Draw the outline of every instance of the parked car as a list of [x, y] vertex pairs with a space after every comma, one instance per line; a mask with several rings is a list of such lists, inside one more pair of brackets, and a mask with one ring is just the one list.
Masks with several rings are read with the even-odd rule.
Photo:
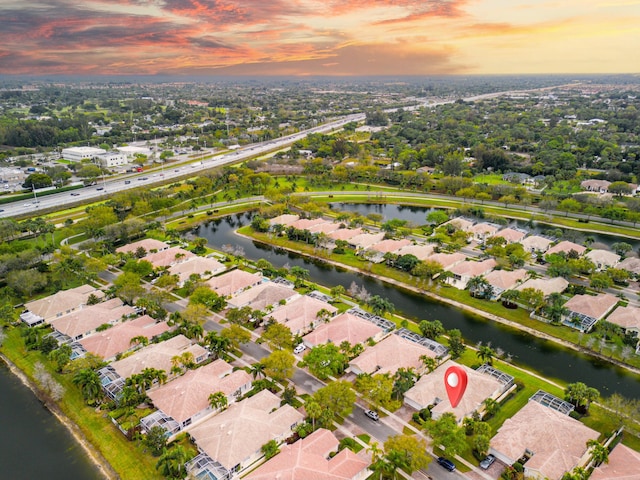
[[437, 460], [438, 464], [442, 466], [444, 468], [451, 472], [453, 472], [456, 468], [455, 464], [451, 461], [443, 457], [439, 457]]
[[306, 344], [305, 346], [303, 343], [301, 343], [294, 348], [294, 354], [299, 354], [303, 352], [306, 348]]
[[379, 417], [378, 413], [372, 410], [365, 410], [365, 412], [364, 412], [366, 416], [375, 421], [379, 421]]
[[130, 180], [126, 180], [125, 179], [124, 184], [129, 184], [132, 182]]
[[486, 470], [487, 469], [495, 462], [496, 458], [494, 455], [490, 454], [482, 460], [479, 465], [482, 469]]

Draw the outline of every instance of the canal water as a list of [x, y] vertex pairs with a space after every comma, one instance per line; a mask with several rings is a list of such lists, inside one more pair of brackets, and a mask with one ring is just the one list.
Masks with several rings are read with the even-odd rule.
[[0, 478], [9, 480], [29, 480], [36, 479], [59, 480], [91, 480], [104, 478], [89, 459], [84, 451], [67, 430], [41, 403], [35, 396], [16, 376], [11, 373], [6, 365], [0, 359]]
[[488, 343], [512, 356], [514, 363], [536, 370], [546, 377], [571, 382], [581, 381], [600, 390], [602, 397], [617, 393], [629, 398], [640, 398], [640, 381], [623, 370], [609, 364], [561, 347], [524, 333], [469, 314], [446, 304], [438, 302], [406, 290], [389, 285], [371, 278], [328, 265], [317, 259], [311, 259], [247, 239], [234, 234], [235, 230], [250, 223], [251, 213], [243, 213], [208, 222], [195, 228], [193, 234], [207, 239], [210, 245], [218, 249], [226, 245], [242, 248], [246, 257], [252, 260], [263, 258], [279, 268], [283, 266], [299, 266], [309, 270], [312, 281], [327, 286], [343, 285], [347, 290], [353, 282], [365, 287], [370, 294], [383, 296], [393, 303], [400, 314], [416, 320], [440, 320], [446, 329], [459, 328], [468, 344], [473, 345], [479, 342]]

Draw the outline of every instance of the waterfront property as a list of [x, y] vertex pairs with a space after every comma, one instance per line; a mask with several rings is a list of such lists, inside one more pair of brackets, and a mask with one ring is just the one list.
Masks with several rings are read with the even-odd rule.
[[154, 268], [169, 267], [186, 261], [197, 256], [193, 253], [179, 247], [172, 247], [165, 250], [149, 253], [141, 259], [150, 262]]
[[527, 270], [523, 269], [518, 269], [513, 271], [503, 270], [495, 270], [485, 275], [485, 279], [492, 289], [492, 294], [491, 299], [494, 300], [500, 297], [500, 296], [504, 291], [513, 289], [523, 281], [527, 276]]
[[299, 440], [293, 444], [282, 447], [280, 453], [250, 473], [244, 478], [248, 480], [271, 480], [275, 479], [300, 480], [320, 479], [325, 480], [363, 480], [370, 475], [369, 466], [369, 454], [356, 454], [348, 448], [338, 450], [339, 442], [333, 433], [328, 430], [320, 428], [307, 437]]
[[597, 270], [606, 270], [607, 268], [616, 266], [620, 260], [620, 256], [610, 251], [602, 249], [595, 249], [588, 252], [585, 257], [591, 260], [595, 265]]
[[608, 455], [608, 463], [603, 463], [594, 470], [589, 478], [592, 480], [640, 480], [640, 452], [635, 451], [620, 443], [618, 443]]
[[[483, 409], [483, 402], [487, 399], [496, 399], [507, 389], [513, 385], [513, 377], [493, 369], [489, 370], [483, 369], [475, 370], [457, 363], [451, 360], [447, 360], [430, 373], [423, 375], [415, 385], [404, 394], [404, 402], [418, 411], [431, 406], [432, 418], [437, 419], [445, 413], [453, 413], [460, 423], [466, 417], [471, 417], [476, 412], [481, 413]], [[463, 368], [467, 374], [468, 382], [466, 392], [458, 405], [454, 408], [450, 403], [446, 389], [445, 376], [446, 370], [452, 366], [457, 366]]]
[[560, 480], [564, 473], [570, 471], [577, 466], [585, 466], [589, 457], [586, 444], [588, 440], [598, 440], [599, 433], [569, 416], [574, 406], [544, 392], [537, 392], [527, 404], [512, 417], [505, 421], [491, 441], [490, 452], [507, 465], [512, 465], [518, 461], [524, 465], [524, 473], [527, 478], [556, 480]]
[[222, 359], [217, 359], [209, 364], [190, 370], [168, 383], [149, 390], [147, 394], [153, 405], [158, 410], [140, 421], [144, 431], [148, 432], [155, 426], [160, 426], [166, 430], [168, 435], [173, 435], [179, 432], [210, 414], [220, 411], [225, 405], [212, 406], [209, 398], [211, 394], [219, 392], [223, 393], [228, 405], [234, 403], [251, 388], [251, 375], [243, 370], [236, 370]]
[[61, 290], [52, 295], [26, 303], [25, 310], [31, 312], [32, 316], [36, 316], [42, 319], [46, 322], [84, 307], [92, 295], [97, 299], [101, 299], [104, 295], [103, 292], [90, 285], [85, 284], [78, 287], [66, 290]]
[[446, 269], [454, 275], [447, 279], [447, 283], [461, 290], [467, 288], [467, 285], [473, 277], [482, 276], [488, 274], [497, 266], [497, 262], [493, 258], [481, 261], [474, 261], [472, 260], [460, 262]]
[[189, 472], [199, 478], [230, 478], [240, 474], [262, 457], [261, 447], [272, 439], [279, 443], [292, 434], [293, 429], [305, 417], [287, 403], [282, 407], [280, 398], [267, 390], [263, 390], [253, 396], [232, 405], [226, 410], [218, 415], [209, 418], [189, 429], [189, 434], [198, 448], [199, 454], [187, 466]]
[[612, 295], [604, 293], [597, 295], [575, 295], [564, 304], [569, 313], [563, 317], [563, 323], [582, 332], [589, 332], [597, 322], [601, 320], [610, 312], [615, 308], [618, 302], [618, 298]]

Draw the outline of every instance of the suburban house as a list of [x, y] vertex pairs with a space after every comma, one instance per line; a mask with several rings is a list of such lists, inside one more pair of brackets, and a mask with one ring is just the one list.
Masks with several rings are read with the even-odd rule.
[[389, 253], [397, 253], [401, 248], [406, 247], [412, 244], [411, 240], [406, 239], [398, 240], [391, 239], [387, 239], [379, 242], [371, 246], [370, 249], [382, 254]]
[[149, 253], [141, 259], [150, 262], [154, 268], [169, 267], [186, 261], [197, 256], [195, 254], [179, 247], [172, 247], [165, 250]]
[[608, 463], [603, 463], [594, 469], [589, 478], [591, 480], [640, 480], [640, 453], [620, 443], [618, 443], [608, 455]]
[[192, 275], [197, 275], [203, 278], [208, 277], [222, 273], [226, 268], [224, 264], [211, 257], [207, 257], [195, 256], [184, 262], [173, 265], [169, 267], [169, 274], [178, 276], [178, 283], [181, 287]]
[[366, 250], [384, 239], [385, 234], [382, 232], [378, 233], [363, 233], [347, 240], [351, 247], [360, 250]]
[[273, 439], [279, 443], [292, 434], [293, 429], [305, 416], [289, 405], [280, 406], [281, 399], [266, 389], [253, 396], [233, 404], [225, 411], [213, 417], [209, 417], [189, 430], [189, 434], [196, 445], [200, 453], [187, 464], [188, 471], [197, 478], [234, 478], [264, 456], [260, 447]]
[[357, 375], [364, 373], [373, 374], [379, 374], [390, 373], [392, 376], [401, 367], [407, 368], [412, 368], [417, 372], [421, 372], [425, 369], [421, 357], [425, 356], [436, 359], [438, 354], [426, 346], [420, 344], [396, 334], [393, 334], [388, 336], [375, 345], [366, 348], [364, 352], [350, 362], [349, 367], [350, 371]]
[[274, 282], [265, 282], [245, 290], [231, 297], [228, 301], [229, 308], [240, 308], [248, 305], [253, 310], [264, 310], [269, 306], [275, 307], [281, 302], [287, 302], [299, 296], [300, 296], [295, 290], [289, 287], [278, 284]]
[[590, 251], [584, 256], [592, 261], [595, 265], [597, 270], [605, 270], [610, 267], [615, 267], [620, 260], [620, 256], [611, 251], [600, 249], [594, 249]]
[[592, 179], [590, 180], [586, 180], [582, 181], [580, 185], [582, 189], [587, 191], [601, 193], [608, 193], [608, 188], [611, 184], [611, 182], [604, 180], [598, 180]]
[[494, 234], [492, 238], [504, 238], [507, 244], [520, 242], [526, 235], [526, 232], [517, 229], [511, 228], [505, 228]]
[[326, 320], [318, 317], [318, 313], [324, 310], [328, 313], [326, 321], [330, 320], [337, 312], [337, 308], [326, 302], [306, 295], [297, 298], [284, 305], [276, 307], [266, 318], [266, 320], [272, 319], [288, 327], [293, 335], [303, 335], [318, 325]]
[[461, 290], [465, 289], [468, 283], [471, 278], [488, 274], [490, 272], [498, 265], [495, 259], [491, 258], [483, 261], [464, 261], [456, 264], [451, 267], [446, 269], [454, 275], [447, 279], [447, 283]]
[[611, 294], [603, 293], [595, 296], [586, 294], [582, 295], [576, 295], [567, 301], [564, 306], [570, 311], [564, 318], [563, 323], [582, 332], [589, 332], [593, 326], [615, 308], [619, 299]]
[[528, 402], [524, 407], [513, 416], [505, 421], [491, 441], [490, 452], [507, 465], [512, 465], [524, 458], [524, 473], [526, 478], [560, 480], [564, 473], [570, 471], [577, 466], [583, 466], [588, 461], [587, 440], [598, 440], [599, 433], [569, 416], [573, 409], [572, 405], [540, 390]]
[[88, 299], [92, 295], [100, 299], [104, 297], [104, 293], [92, 286], [86, 284], [78, 287], [66, 290], [61, 290], [54, 294], [47, 297], [29, 302], [25, 304], [25, 310], [31, 313], [31, 317], [36, 316], [42, 319], [46, 322], [50, 322], [53, 319], [83, 308], [87, 303]]
[[478, 223], [470, 227], [468, 230], [472, 235], [474, 240], [480, 243], [484, 243], [487, 239], [493, 236], [497, 233], [500, 228], [499, 226], [484, 222]]
[[442, 268], [446, 270], [461, 262], [465, 261], [467, 257], [463, 254], [459, 252], [453, 253], [437, 253], [432, 255], [425, 260], [432, 262], [438, 263]]
[[289, 228], [293, 228], [299, 230], [309, 230], [311, 227], [326, 223], [326, 220], [322, 218], [310, 219], [303, 219], [301, 218], [289, 224]]
[[640, 308], [632, 306], [617, 307], [606, 319], [607, 322], [614, 324], [622, 328], [625, 333], [633, 336], [639, 338], [639, 342], [636, 347], [636, 353], [640, 353], [640, 312]]
[[330, 342], [336, 345], [340, 345], [343, 341], [348, 341], [351, 345], [362, 344], [371, 338], [375, 341], [380, 340], [386, 333], [384, 329], [367, 320], [346, 312], [337, 316], [327, 323], [321, 323], [312, 331], [303, 337], [303, 341], [306, 346], [310, 348]]
[[365, 480], [371, 473], [368, 469], [370, 462], [370, 454], [357, 454], [346, 448], [338, 451], [339, 441], [331, 431], [321, 428], [305, 438], [301, 439], [294, 443], [281, 447], [281, 452], [243, 478], [247, 480], [310, 480], [314, 479], [331, 480]]
[[288, 226], [293, 223], [297, 221], [300, 217], [294, 214], [283, 214], [273, 218], [268, 221], [271, 226], [279, 225]]
[[224, 296], [229, 296], [236, 295], [248, 288], [256, 286], [263, 282], [264, 280], [263, 276], [259, 273], [251, 273], [238, 269], [236, 269], [218, 276], [213, 277], [204, 283], [219, 295]]
[[526, 280], [525, 282], [516, 287], [516, 290], [521, 291], [527, 288], [532, 288], [543, 292], [544, 298], [554, 293], [562, 293], [568, 287], [569, 283], [567, 280], [561, 277], [556, 277], [554, 278], [539, 278]]
[[326, 235], [340, 229], [340, 224], [332, 222], [326, 222], [313, 226], [308, 229], [312, 234], [318, 234], [322, 233]]
[[178, 335], [170, 339], [159, 343], [149, 345], [122, 359], [115, 361], [98, 371], [104, 389], [107, 395], [113, 399], [117, 398], [127, 378], [140, 373], [147, 368], [153, 368], [157, 370], [163, 370], [170, 378], [174, 357], [179, 357], [184, 354], [192, 354], [194, 364], [199, 364], [205, 361], [208, 357], [209, 352], [203, 347], [194, 343], [183, 335]]
[[457, 230], [465, 231], [469, 231], [474, 224], [474, 222], [461, 217], [457, 217], [446, 222], [440, 225], [445, 227], [451, 225]]
[[513, 271], [501, 270], [494, 270], [484, 276], [485, 279], [492, 288], [492, 299], [497, 299], [504, 291], [513, 289], [527, 277], [528, 270], [522, 269], [518, 269]]
[[131, 340], [137, 337], [146, 337], [149, 341], [171, 329], [165, 321], [159, 322], [148, 315], [144, 315], [135, 319], [120, 323], [104, 331], [98, 332], [88, 337], [82, 338], [79, 342], [84, 350], [100, 357], [107, 361], [112, 361], [118, 355], [135, 349], [139, 347], [138, 342], [131, 343]]
[[546, 253], [547, 255], [563, 253], [564, 254], [568, 254], [572, 251], [576, 252], [580, 257], [586, 251], [586, 247], [569, 241], [561, 241], [552, 247], [548, 249]]
[[[487, 398], [496, 399], [508, 388], [513, 384], [513, 377], [493, 369], [496, 375], [486, 374], [459, 364], [451, 360], [447, 360], [430, 373], [423, 375], [415, 385], [404, 394], [404, 403], [419, 411], [432, 405], [432, 418], [437, 419], [445, 413], [453, 413], [460, 423], [466, 417], [471, 417], [475, 411], [481, 413], [483, 409], [483, 403]], [[451, 406], [446, 389], [445, 374], [450, 366], [457, 366], [463, 368], [467, 374], [468, 383], [465, 393], [460, 402], [455, 408]], [[504, 382], [499, 381], [500, 375], [504, 375]]]
[[399, 256], [408, 255], [413, 255], [417, 258], [422, 261], [426, 260], [433, 254], [435, 246], [431, 244], [416, 244], [414, 245], [408, 245], [402, 248], [396, 252]]
[[151, 253], [160, 251], [167, 250], [170, 246], [164, 242], [151, 238], [147, 238], [123, 246], [116, 249], [116, 253], [131, 253], [135, 254], [139, 249], [143, 249], [147, 253]]
[[531, 235], [522, 239], [520, 242], [523, 246], [525, 250], [533, 254], [544, 254], [548, 250], [550, 246], [553, 242], [553, 240], [537, 235]]
[[149, 390], [147, 394], [157, 411], [142, 419], [141, 424], [144, 430], [148, 432], [154, 426], [160, 425], [171, 435], [175, 434], [221, 408], [214, 409], [210, 404], [209, 397], [212, 393], [222, 392], [226, 398], [228, 406], [235, 402], [242, 396], [251, 389], [252, 378], [250, 374], [241, 369], [234, 371], [233, 367], [222, 359], [218, 359], [213, 362], [199, 368], [188, 370], [182, 376], [178, 377], [170, 382]]
[[118, 297], [97, 304], [84, 307], [84, 308], [56, 318], [49, 322], [54, 330], [60, 334], [69, 337], [72, 341], [76, 341], [90, 335], [95, 332], [97, 328], [103, 325], [114, 325], [129, 316], [136, 314], [137, 309], [124, 304]]
[[337, 241], [341, 240], [344, 241], [348, 241], [352, 238], [356, 237], [363, 234], [364, 230], [360, 228], [351, 229], [349, 228], [342, 228], [327, 234], [332, 240]]
[[633, 274], [638, 275], [640, 274], [640, 258], [636, 257], [627, 257], [618, 264], [616, 268], [624, 269]]

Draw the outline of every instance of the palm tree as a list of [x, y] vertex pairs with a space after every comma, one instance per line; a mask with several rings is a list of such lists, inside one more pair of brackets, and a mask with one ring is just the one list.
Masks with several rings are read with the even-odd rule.
[[485, 363], [492, 365], [493, 359], [495, 356], [495, 350], [488, 345], [481, 345], [478, 349], [476, 355], [479, 359]]
[[512, 308], [517, 304], [515, 303], [519, 297], [519, 291], [511, 289], [513, 290], [508, 290], [504, 291], [500, 297], [504, 306], [508, 308]]
[[596, 467], [603, 463], [609, 463], [609, 453], [608, 448], [601, 444], [595, 439], [587, 440], [587, 446], [590, 450], [591, 456], [593, 462]]
[[211, 331], [207, 333], [205, 338], [205, 342], [209, 347], [210, 351], [214, 354], [215, 359], [219, 358], [225, 354], [230, 349], [231, 345], [231, 340], [228, 338], [218, 334], [219, 333], [215, 331]]
[[214, 410], [223, 409], [227, 407], [228, 401], [226, 396], [223, 392], [220, 391], [210, 394], [208, 398], [209, 404]]
[[72, 382], [80, 388], [87, 404], [92, 405], [99, 399], [102, 397], [102, 386], [100, 377], [93, 369], [85, 368], [87, 369], [80, 370], [74, 375]]
[[155, 468], [165, 477], [172, 480], [176, 480], [183, 479], [187, 473], [185, 465], [187, 462], [187, 455], [184, 449], [181, 445], [175, 447], [168, 450], [164, 450], [163, 454], [158, 461]]
[[493, 291], [491, 286], [486, 279], [482, 276], [476, 276], [471, 278], [468, 282], [466, 286], [470, 293], [474, 297], [485, 298], [490, 297]]
[[485, 410], [487, 416], [490, 417], [494, 416], [496, 414], [500, 407], [500, 405], [495, 399], [491, 398], [487, 398], [483, 402]]
[[315, 432], [315, 421], [321, 416], [323, 412], [323, 408], [315, 401], [311, 400], [305, 404], [305, 410], [308, 416], [312, 421], [312, 428]]
[[564, 299], [560, 293], [555, 292], [549, 295], [547, 305], [544, 309], [547, 316], [552, 323], [560, 323], [563, 317], [569, 314], [569, 310], [564, 306]]
[[254, 380], [258, 379], [260, 377], [265, 377], [264, 368], [265, 370], [265, 366], [262, 362], [259, 362], [252, 364], [250, 368], [250, 372]]
[[149, 343], [149, 339], [143, 335], [142, 335], [131, 338], [130, 343], [133, 347], [134, 344], [143, 346], [143, 347], [148, 345]]

